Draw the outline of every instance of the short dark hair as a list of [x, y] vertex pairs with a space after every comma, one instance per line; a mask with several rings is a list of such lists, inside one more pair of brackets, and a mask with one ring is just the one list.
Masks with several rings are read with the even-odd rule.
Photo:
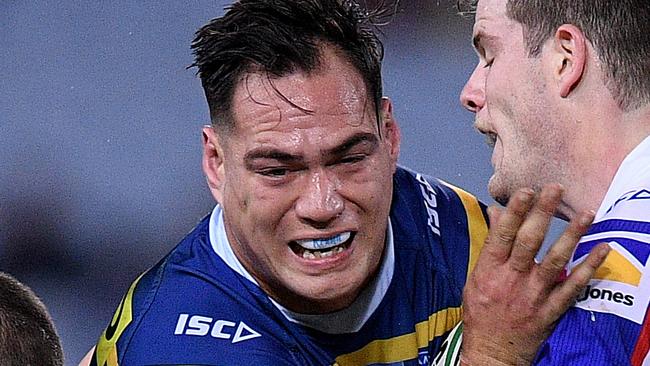
[[63, 353], [60, 341], [51, 318], [45, 307], [32, 290], [8, 274], [0, 272], [0, 364], [4, 366], [44, 365], [49, 366], [63, 366]]
[[206, 95], [213, 126], [231, 128], [233, 124], [232, 111], [232, 99], [235, 88], [246, 74], [260, 71], [272, 78], [282, 77], [297, 71], [310, 72], [318, 69], [324, 45], [331, 44], [341, 51], [359, 72], [364, 80], [369, 98], [374, 104], [375, 112], [379, 118], [379, 107], [382, 94], [381, 65], [383, 57], [383, 45], [372, 29], [388, 15], [390, 9], [381, 2], [371, 12], [351, 0], [240, 0], [228, 7], [225, 15], [212, 20], [197, 31], [192, 46], [196, 58], [192, 66], [196, 66]]
[[[631, 110], [650, 103], [650, 0], [508, 0], [507, 5], [507, 16], [523, 25], [527, 48], [531, 56], [536, 56], [540, 53], [543, 44], [556, 30], [561, 24], [572, 24], [580, 28], [593, 45], [604, 68], [607, 86], [615, 99], [623, 110]], [[478, 0], [459, 0], [459, 10], [464, 13], [475, 11]]]

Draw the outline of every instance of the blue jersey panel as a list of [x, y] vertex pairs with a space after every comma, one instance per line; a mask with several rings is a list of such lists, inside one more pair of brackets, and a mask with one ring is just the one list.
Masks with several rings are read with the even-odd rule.
[[344, 334], [327, 334], [289, 321], [261, 290], [254, 283], [232, 270], [212, 248], [209, 237], [209, 218], [205, 219], [167, 256], [133, 283], [122, 300], [111, 322], [100, 338], [93, 359], [94, 365], [293, 365], [428, 365], [438, 350], [446, 333], [460, 321], [462, 290], [469, 271], [488, 230], [483, 208], [475, 198], [457, 189], [399, 167], [394, 177], [394, 190], [390, 218], [392, 224], [395, 262], [393, 276], [387, 291], [378, 307], [358, 331]]

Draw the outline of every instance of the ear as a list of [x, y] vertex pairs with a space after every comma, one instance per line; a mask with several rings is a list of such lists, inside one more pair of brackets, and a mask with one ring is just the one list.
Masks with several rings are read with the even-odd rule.
[[576, 26], [569, 24], [563, 24], [557, 29], [553, 39], [554, 46], [553, 49], [554, 53], [553, 60], [554, 75], [558, 83], [561, 98], [566, 98], [579, 84], [583, 77], [587, 60], [587, 56], [586, 39], [582, 31]]
[[207, 180], [208, 185], [211, 192], [216, 201], [223, 204], [224, 174], [224, 169], [223, 150], [217, 134], [212, 126], [207, 125], [202, 128], [203, 148], [202, 167]]
[[381, 101], [381, 106], [380, 110], [382, 121], [382, 126], [385, 143], [388, 143], [389, 151], [393, 165], [396, 166], [398, 157], [399, 155], [401, 139], [401, 133], [398, 124], [393, 115], [393, 109], [392, 104], [389, 98], [383, 97]]

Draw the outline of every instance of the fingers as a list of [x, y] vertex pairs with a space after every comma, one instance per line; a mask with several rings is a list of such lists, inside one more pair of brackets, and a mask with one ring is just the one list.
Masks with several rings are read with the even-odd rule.
[[566, 281], [556, 288], [550, 295], [547, 303], [548, 307], [545, 315], [551, 319], [558, 319], [574, 302], [577, 296], [579, 296], [592, 278], [597, 270], [605, 260], [610, 250], [608, 243], [601, 243], [594, 248], [583, 262], [574, 268], [571, 274]]
[[560, 202], [563, 189], [559, 184], [552, 184], [544, 187], [541, 192], [538, 199], [532, 207], [528, 216], [517, 233], [515, 243], [513, 246], [509, 263], [512, 268], [519, 272], [529, 271], [534, 264], [534, 259], [538, 251], [542, 244], [552, 217], [556, 210]]
[[575, 219], [571, 220], [569, 224], [561, 236], [551, 248], [544, 258], [542, 262], [536, 269], [536, 275], [541, 283], [546, 284], [548, 289], [552, 286], [566, 266], [570, 259], [576, 246], [580, 239], [587, 231], [594, 218], [594, 211], [587, 211], [579, 214]]
[[496, 227], [497, 224], [503, 209], [500, 208], [496, 206], [491, 206], [487, 208], [487, 210], [489, 221], [489, 226], [492, 227]]
[[[496, 224], [492, 225], [488, 238], [484, 246], [483, 251], [485, 255], [497, 261], [504, 262], [509, 258], [513, 243], [520, 227], [531, 207], [534, 197], [534, 192], [530, 189], [519, 189], [511, 198], [505, 210], [497, 214]], [[493, 215], [495, 210], [491, 209]]]

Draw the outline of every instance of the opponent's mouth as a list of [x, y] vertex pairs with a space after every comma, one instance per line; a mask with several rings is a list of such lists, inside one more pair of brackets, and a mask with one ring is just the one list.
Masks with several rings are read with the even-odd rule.
[[485, 132], [485, 139], [487, 144], [490, 148], [494, 148], [496, 144], [497, 138], [497, 134], [492, 132]]
[[306, 259], [314, 259], [330, 257], [343, 251], [350, 246], [356, 234], [355, 232], [345, 232], [334, 236], [326, 238], [309, 239], [305, 239], [293, 241], [290, 244], [291, 249], [299, 256]]

